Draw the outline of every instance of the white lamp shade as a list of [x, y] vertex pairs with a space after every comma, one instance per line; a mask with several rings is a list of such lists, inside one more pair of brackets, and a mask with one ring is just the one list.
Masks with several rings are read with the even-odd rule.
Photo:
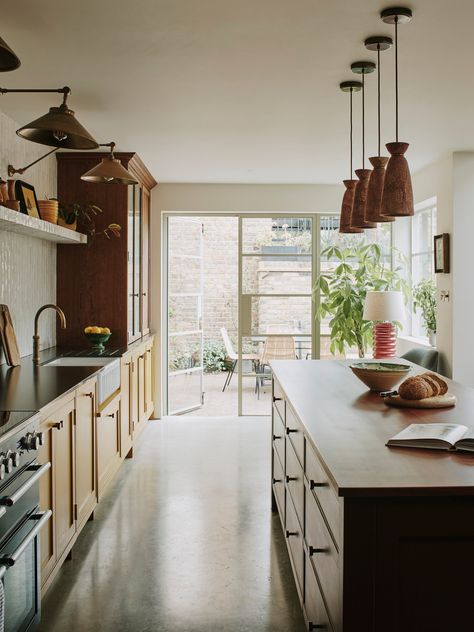
[[363, 320], [378, 321], [403, 321], [405, 317], [405, 310], [402, 292], [398, 291], [368, 291], [366, 297], [363, 315]]

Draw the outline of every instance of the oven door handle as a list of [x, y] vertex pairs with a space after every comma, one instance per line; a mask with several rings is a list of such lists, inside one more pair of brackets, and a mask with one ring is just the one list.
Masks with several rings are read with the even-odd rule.
[[33, 515], [28, 519], [36, 522], [35, 526], [30, 530], [28, 534], [14, 552], [6, 555], [0, 556], [0, 578], [3, 576], [8, 567], [12, 567], [23, 553], [52, 515], [52, 510], [48, 510]]
[[30, 478], [24, 483], [11, 495], [0, 497], [0, 505], [5, 506], [11, 506], [18, 502], [21, 498], [42, 476], [45, 472], [51, 468], [51, 463], [48, 462], [42, 465], [33, 465], [28, 467], [25, 471], [30, 472], [34, 472]]

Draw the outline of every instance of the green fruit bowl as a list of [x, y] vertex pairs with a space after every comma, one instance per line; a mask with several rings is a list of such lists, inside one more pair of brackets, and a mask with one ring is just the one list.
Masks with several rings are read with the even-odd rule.
[[110, 333], [85, 333], [86, 338], [87, 338], [91, 345], [93, 350], [98, 351], [105, 351], [105, 344], [109, 339], [112, 334]]
[[358, 362], [353, 364], [349, 367], [356, 376], [371, 390], [377, 392], [392, 390], [411, 370], [410, 365], [390, 362]]

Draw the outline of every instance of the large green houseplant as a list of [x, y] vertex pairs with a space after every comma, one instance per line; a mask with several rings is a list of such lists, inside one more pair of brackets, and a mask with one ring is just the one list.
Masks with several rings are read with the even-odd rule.
[[434, 346], [435, 342], [435, 337], [437, 329], [436, 283], [431, 279], [424, 279], [413, 287], [413, 311], [420, 309], [422, 318], [427, 335], [430, 339], [430, 343]]
[[313, 297], [319, 303], [316, 316], [320, 319], [330, 316], [330, 353], [344, 353], [346, 349], [356, 347], [360, 358], [365, 357], [366, 349], [371, 342], [372, 322], [363, 320], [364, 305], [367, 291], [376, 291], [397, 290], [402, 291], [406, 301], [409, 293], [409, 287], [402, 274], [402, 255], [392, 248], [392, 257], [393, 265], [383, 257], [379, 244], [370, 244], [357, 247], [342, 247], [331, 246], [322, 251], [322, 257], [337, 262], [335, 269], [330, 271], [323, 271], [317, 278], [313, 292]]

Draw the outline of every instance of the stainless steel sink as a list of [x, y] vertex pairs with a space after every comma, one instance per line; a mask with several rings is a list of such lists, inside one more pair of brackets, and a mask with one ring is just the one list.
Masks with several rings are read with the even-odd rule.
[[86, 366], [91, 367], [95, 366], [104, 368], [98, 373], [97, 380], [97, 399], [99, 405], [120, 388], [121, 381], [120, 368], [120, 361], [118, 358], [102, 357], [58, 357], [43, 364], [42, 367], [67, 366]]

